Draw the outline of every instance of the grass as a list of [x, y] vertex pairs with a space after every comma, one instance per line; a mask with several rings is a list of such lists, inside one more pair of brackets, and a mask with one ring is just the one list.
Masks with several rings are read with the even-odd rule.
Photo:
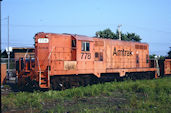
[[130, 81], [130, 80], [122, 82], [113, 82], [101, 84], [91, 85], [93, 86], [82, 87], [64, 90], [65, 91], [52, 91], [52, 90], [44, 92], [36, 91], [33, 93], [26, 92], [12, 93], [10, 95], [2, 96], [1, 99], [1, 107], [2, 111], [9, 111], [12, 109], [18, 110], [20, 109], [25, 110], [29, 110], [28, 112], [34, 111], [35, 112], [46, 112], [51, 113], [56, 112], [61, 113], [65, 112], [80, 113], [92, 113], [96, 112], [101, 113], [121, 112], [150, 113], [154, 113], [158, 112], [167, 113], [171, 111], [171, 77], [166, 77], [168, 78], [163, 78], [151, 80], [144, 80]]

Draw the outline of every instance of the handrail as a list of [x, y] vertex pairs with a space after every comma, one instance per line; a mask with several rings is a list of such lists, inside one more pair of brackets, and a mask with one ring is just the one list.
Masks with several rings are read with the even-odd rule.
[[[49, 72], [49, 61], [51, 54], [55, 47], [54, 46], [49, 54], [48, 59], [48, 81], [50, 79]], [[48, 82], [48, 84], [49, 84], [49, 83]]]
[[36, 57], [37, 59], [39, 70], [39, 86], [41, 83], [41, 70], [38, 57]]

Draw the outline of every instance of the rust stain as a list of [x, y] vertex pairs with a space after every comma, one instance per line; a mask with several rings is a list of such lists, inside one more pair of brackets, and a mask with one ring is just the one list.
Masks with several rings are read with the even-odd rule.
[[76, 68], [76, 61], [64, 61], [64, 70], [75, 70]]

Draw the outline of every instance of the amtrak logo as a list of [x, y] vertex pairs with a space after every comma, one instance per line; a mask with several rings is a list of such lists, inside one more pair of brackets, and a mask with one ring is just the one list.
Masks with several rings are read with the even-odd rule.
[[116, 50], [116, 48], [114, 48], [113, 55], [114, 57], [114, 55], [119, 56], [132, 56], [132, 51], [128, 50], [123, 50], [125, 49], [120, 50]]

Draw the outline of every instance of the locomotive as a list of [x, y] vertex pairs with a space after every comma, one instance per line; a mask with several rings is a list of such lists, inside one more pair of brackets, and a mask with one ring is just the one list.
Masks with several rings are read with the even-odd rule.
[[146, 43], [135, 42], [106, 39], [85, 36], [81, 35], [47, 33], [42, 32], [35, 34], [34, 38], [35, 42], [35, 59], [26, 59], [20, 58], [18, 61], [17, 70], [18, 82], [19, 86], [23, 86], [24, 87], [28, 85], [41, 88], [66, 89], [64, 88], [76, 87], [80, 85], [85, 85], [95, 83], [102, 80], [107, 81], [113, 80], [113, 79], [122, 77], [129, 76], [133, 78], [142, 75], [151, 78], [155, 77], [156, 78], [158, 77], [157, 68], [153, 65], [156, 63], [152, 63], [149, 59], [149, 45]]

